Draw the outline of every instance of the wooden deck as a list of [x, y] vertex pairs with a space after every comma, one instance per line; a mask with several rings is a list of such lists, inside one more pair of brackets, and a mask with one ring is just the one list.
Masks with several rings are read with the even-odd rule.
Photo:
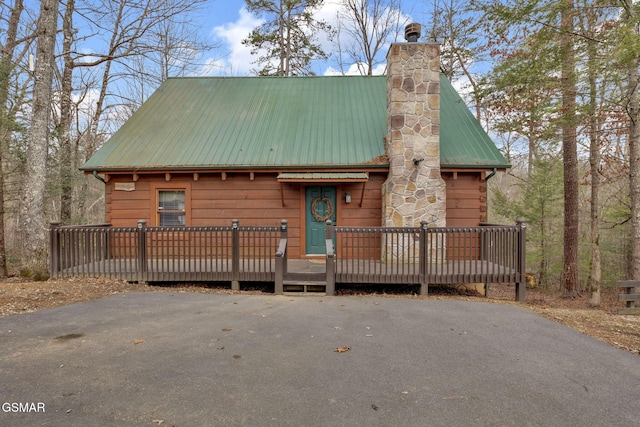
[[[491, 274], [493, 283], [516, 283], [517, 275], [516, 270], [487, 261], [479, 260], [452, 260], [429, 266], [432, 268], [426, 272], [426, 284], [485, 283], [488, 274]], [[392, 265], [372, 260], [354, 260], [354, 262], [346, 263], [342, 266], [338, 261], [336, 268], [336, 282], [345, 283], [421, 283], [419, 264], [396, 264]]]
[[[190, 259], [148, 259], [144, 270], [138, 268], [137, 259], [130, 258], [97, 261], [62, 270], [58, 274], [63, 277], [88, 276], [114, 278], [134, 282], [230, 282], [233, 289], [240, 289], [240, 282], [276, 282], [276, 259], [240, 259], [238, 272], [234, 272], [232, 260]], [[350, 260], [354, 262], [335, 264], [334, 283], [353, 284], [421, 284], [419, 264], [399, 264], [389, 265], [379, 261], [367, 260]], [[428, 285], [484, 283], [488, 272], [491, 272], [494, 279], [493, 283], [516, 283], [517, 271], [496, 264], [481, 260], [463, 261], [444, 262], [426, 276]], [[297, 281], [302, 283], [317, 282], [325, 286], [327, 280], [326, 260], [288, 259], [284, 280], [290, 284]]]
[[116, 228], [102, 226], [51, 227], [50, 269], [51, 277], [91, 276], [123, 279], [132, 282], [230, 282], [233, 289], [239, 289], [241, 282], [274, 282], [275, 293], [282, 293], [287, 285], [303, 282], [315, 288], [324, 287], [327, 294], [334, 294], [336, 283], [419, 284], [422, 295], [427, 295], [429, 285], [453, 284], [512, 283], [516, 284], [516, 300], [524, 301], [524, 227], [520, 224], [513, 226], [449, 228], [408, 227], [404, 228], [364, 228], [327, 226], [326, 255], [319, 259], [287, 259], [287, 221], [283, 221], [280, 227], [240, 227], [236, 222], [230, 227], [160, 227]]

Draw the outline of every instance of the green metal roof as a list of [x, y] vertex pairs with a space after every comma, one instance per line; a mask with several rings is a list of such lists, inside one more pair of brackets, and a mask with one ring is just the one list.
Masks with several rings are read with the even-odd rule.
[[[386, 77], [333, 76], [327, 77], [229, 77], [169, 78], [94, 155], [81, 169], [100, 171], [171, 169], [249, 168], [316, 167], [368, 167], [387, 164], [383, 143], [386, 132]], [[441, 166], [505, 168], [508, 164], [446, 79], [441, 78]]]
[[503, 169], [511, 166], [503, 156], [462, 99], [445, 76], [441, 74], [440, 79], [441, 110], [440, 115], [441, 124], [440, 135], [440, 151], [441, 167], [464, 168], [494, 168]]

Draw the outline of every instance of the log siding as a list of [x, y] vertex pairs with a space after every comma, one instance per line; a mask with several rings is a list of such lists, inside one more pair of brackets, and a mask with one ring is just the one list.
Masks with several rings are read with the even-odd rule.
[[[304, 199], [306, 185], [315, 185], [315, 183], [277, 183], [277, 172], [263, 172], [229, 171], [224, 176], [220, 173], [171, 173], [169, 182], [165, 173], [132, 175], [133, 174], [111, 175], [106, 185], [106, 222], [116, 227], [136, 226], [139, 220], [144, 220], [150, 226], [157, 226], [157, 194], [159, 190], [185, 190], [187, 226], [220, 226], [227, 225], [237, 218], [243, 225], [257, 225], [269, 222], [277, 223], [282, 218], [289, 218], [289, 257], [296, 258], [304, 256], [305, 240], [304, 226], [305, 222]], [[381, 188], [387, 173], [371, 172], [367, 183], [330, 183], [337, 188], [337, 223], [347, 226], [381, 226]], [[345, 203], [345, 192], [351, 193], [351, 203]]]

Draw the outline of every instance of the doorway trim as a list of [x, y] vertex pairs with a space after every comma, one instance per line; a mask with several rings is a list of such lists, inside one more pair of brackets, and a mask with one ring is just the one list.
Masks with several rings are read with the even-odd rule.
[[[325, 253], [325, 238], [326, 220], [330, 220], [335, 223], [338, 216], [338, 202], [340, 189], [338, 185], [330, 185], [319, 183], [315, 185], [304, 185], [303, 198], [304, 205], [303, 218], [304, 227], [303, 232], [305, 238], [304, 247], [304, 254], [307, 256], [323, 256]], [[310, 210], [314, 208], [318, 210], [315, 214]]]

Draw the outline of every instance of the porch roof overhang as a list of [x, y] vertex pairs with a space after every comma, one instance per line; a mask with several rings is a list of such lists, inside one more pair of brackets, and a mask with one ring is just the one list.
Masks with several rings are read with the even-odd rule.
[[322, 183], [334, 182], [338, 183], [343, 182], [367, 182], [369, 178], [368, 172], [282, 172], [277, 177], [277, 181], [282, 183], [283, 182], [324, 182]]

